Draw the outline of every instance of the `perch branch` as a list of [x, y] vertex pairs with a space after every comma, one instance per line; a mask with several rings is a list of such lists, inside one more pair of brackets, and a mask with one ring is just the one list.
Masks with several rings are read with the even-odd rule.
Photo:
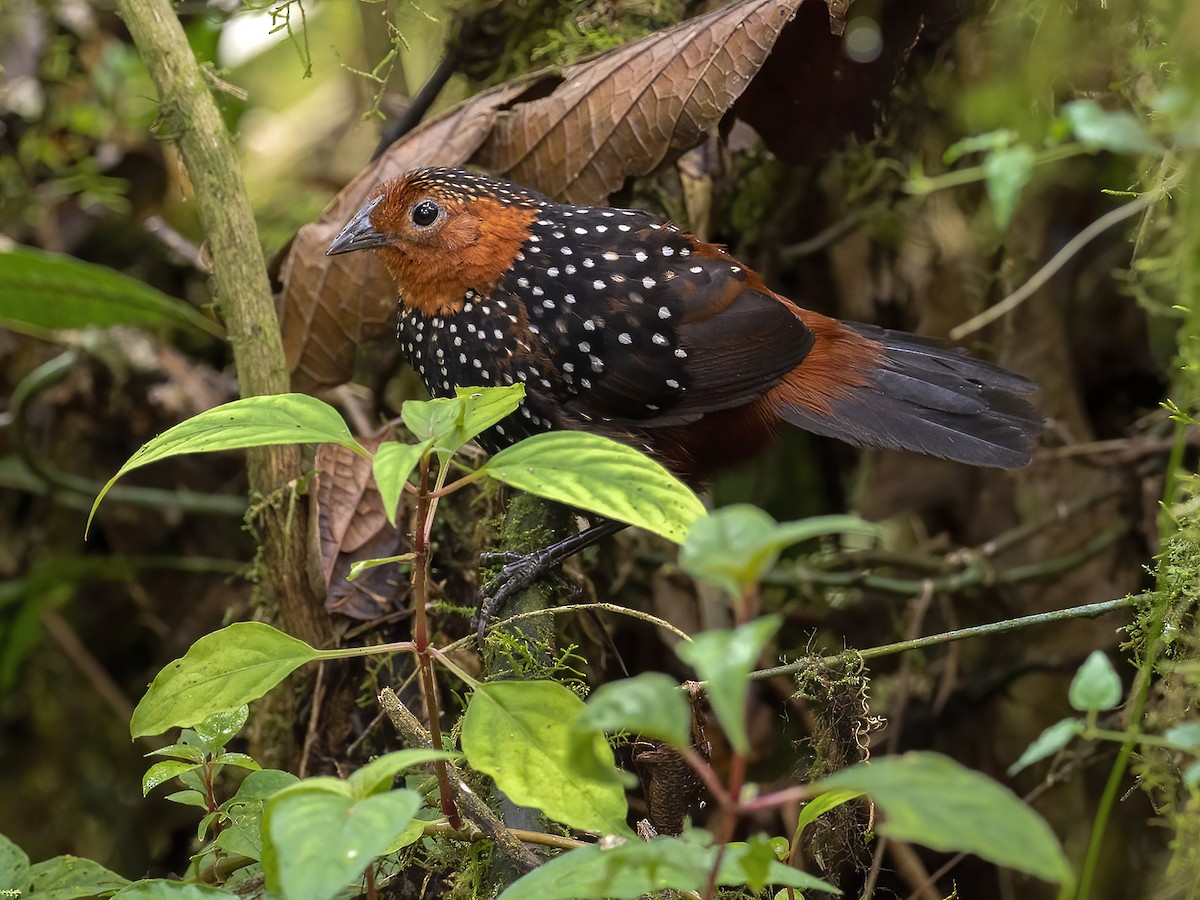
[[[194, 194], [196, 208], [212, 261], [216, 305], [226, 325], [243, 396], [279, 393], [289, 390], [289, 377], [264, 259], [236, 152], [220, 113], [170, 0], [118, 0], [117, 7], [159, 92], [158, 136], [178, 145]], [[305, 536], [303, 527], [286, 528], [286, 504], [264, 503], [262, 530], [268, 602], [277, 606], [288, 631], [316, 647], [329, 643], [329, 622], [309, 587], [304, 564]], [[282, 446], [248, 451], [248, 474], [251, 493], [269, 497], [297, 479], [302, 472], [298, 447]]]

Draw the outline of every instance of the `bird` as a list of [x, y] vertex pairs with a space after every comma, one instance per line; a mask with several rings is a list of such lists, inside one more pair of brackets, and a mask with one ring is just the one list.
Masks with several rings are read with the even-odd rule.
[[646, 211], [561, 203], [515, 183], [457, 168], [429, 166], [381, 183], [329, 245], [328, 256], [369, 249], [377, 255], [396, 284], [400, 308], [398, 334], [404, 353], [433, 397], [453, 397], [457, 388], [524, 383], [526, 397], [518, 410], [478, 438], [489, 453], [543, 431], [574, 429], [601, 434], [646, 452], [687, 483], [702, 486], [722, 471], [757, 455], [783, 425], [791, 425], [855, 445], [907, 450], [977, 466], [1011, 469], [1027, 465], [1043, 422], [1028, 398], [1037, 390], [1033, 381], [937, 340], [867, 324], [841, 321], [805, 308], [769, 288], [760, 275], [717, 244], [700, 241], [676, 225]]

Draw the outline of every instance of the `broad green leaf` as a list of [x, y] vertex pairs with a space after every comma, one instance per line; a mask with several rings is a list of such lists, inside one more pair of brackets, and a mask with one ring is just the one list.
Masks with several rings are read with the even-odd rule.
[[195, 763], [203, 763], [206, 754], [199, 747], [181, 743], [177, 743], [150, 751], [145, 757], [159, 756], [172, 757]]
[[432, 445], [429, 439], [417, 444], [408, 444], [397, 442], [386, 442], [379, 447], [372, 461], [373, 472], [389, 523], [395, 525], [395, 518], [404, 484], [420, 461], [421, 457]]
[[517, 383], [510, 386], [498, 387], [478, 387], [456, 388], [456, 397], [464, 402], [464, 411], [461, 421], [457, 423], [458, 431], [452, 439], [460, 441], [459, 446], [501, 421], [519, 408], [526, 395], [524, 384]]
[[525, 396], [524, 384], [501, 387], [456, 388], [456, 398], [440, 398], [428, 401], [406, 401], [401, 408], [401, 417], [407, 427], [420, 441], [429, 441], [438, 451], [448, 454], [456, 452], [462, 445], [515, 411]]
[[1184, 785], [1190, 789], [1195, 789], [1200, 788], [1200, 760], [1188, 766], [1184, 771], [1182, 779]]
[[220, 711], [208, 717], [195, 726], [196, 735], [204, 744], [210, 753], [216, 753], [235, 735], [240, 731], [247, 721], [249, 710], [248, 705], [244, 704], [236, 708]]
[[[613, 898], [627, 900], [660, 891], [701, 891], [716, 860], [717, 848], [706, 844], [711, 839], [692, 834], [681, 837], [657, 837], [647, 842], [629, 840], [616, 846], [591, 845], [564, 853], [516, 881], [500, 895], [500, 900], [577, 900], [581, 898]], [[832, 886], [808, 874], [763, 857], [764, 845], [761, 841], [752, 846], [741, 842], [728, 845], [719, 873], [718, 883], [725, 885], [747, 884], [751, 878], [794, 887], [838, 893]], [[766, 842], [766, 854], [770, 855], [770, 844]]]
[[295, 393], [242, 398], [205, 411], [167, 430], [142, 446], [105, 485], [93, 503], [88, 519], [88, 527], [102, 499], [119, 478], [132, 470], [176, 455], [276, 445], [312, 443], [335, 443], [369, 458], [369, 453], [354, 440], [341, 416], [333, 407], [314, 397]]
[[222, 805], [222, 811], [228, 820], [228, 824], [218, 835], [215, 842], [217, 846], [229, 853], [235, 853], [257, 860], [261, 859], [262, 847], [262, 822], [266, 801], [279, 792], [300, 782], [294, 774], [279, 770], [269, 769], [252, 772], [243, 780], [235, 795]]
[[417, 767], [436, 760], [446, 760], [455, 758], [455, 754], [431, 749], [408, 749], [389, 753], [375, 759], [351, 774], [347, 780], [355, 797], [363, 798], [389, 789], [396, 775], [404, 770]]
[[1031, 175], [1035, 159], [1033, 149], [1023, 143], [1012, 147], [998, 149], [989, 154], [984, 164], [985, 182], [992, 207], [994, 223], [1001, 230], [1007, 229], [1021, 192]]
[[1063, 108], [1063, 114], [1078, 139], [1086, 144], [1117, 153], [1162, 155], [1164, 150], [1150, 135], [1139, 121], [1126, 110], [1108, 111], [1092, 100], [1077, 100], [1067, 103]]
[[489, 476], [524, 491], [648, 530], [680, 543], [692, 525], [706, 514], [704, 507], [692, 491], [661, 465], [638, 451], [605, 437], [578, 431], [560, 431], [535, 435], [497, 453], [480, 469]]
[[112, 896], [126, 900], [228, 900], [237, 896], [231, 892], [207, 885], [174, 881], [163, 879], [146, 879], [131, 884]]
[[265, 801], [283, 789], [297, 783], [299, 779], [292, 773], [275, 769], [267, 769], [249, 773], [240, 784], [235, 794], [224, 806], [230, 807], [234, 805]]
[[[662, 673], [647, 672], [634, 677], [602, 685], [591, 693], [571, 733], [571, 749], [569, 757], [577, 773], [583, 777], [598, 781], [632, 781], [632, 777], [615, 770], [611, 764], [611, 753], [606, 745], [600, 746], [594, 738], [607, 732], [629, 731], [644, 737], [658, 738], [678, 747], [686, 747], [691, 745], [691, 713], [676, 681]], [[600, 747], [600, 757], [594, 752]]]
[[258, 762], [248, 755], [243, 753], [222, 753], [213, 758], [212, 762], [217, 765], [226, 765], [249, 770], [256, 771], [261, 768]]
[[263, 821], [263, 844], [262, 861], [268, 891], [280, 894], [290, 900], [329, 900], [358, 879], [373, 860], [384, 852], [397, 836], [404, 832], [421, 803], [421, 797], [413, 791], [397, 790], [371, 796], [356, 802], [344, 793], [329, 789], [327, 782], [334, 779], [310, 779], [279, 792], [268, 802]]
[[826, 516], [779, 524], [765, 511], [747, 504], [735, 504], [715, 511], [694, 523], [679, 553], [679, 565], [693, 577], [713, 583], [734, 597], [741, 597], [754, 586], [776, 561], [781, 550], [793, 544], [834, 533], [852, 532], [878, 534], [877, 528], [854, 516]]
[[591, 693], [575, 726], [577, 730], [601, 733], [625, 730], [645, 736], [660, 739], [680, 748], [691, 746], [691, 712], [677, 682], [663, 673], [648, 672], [629, 678], [603, 684]]
[[63, 854], [33, 865], [28, 870], [29, 892], [41, 900], [73, 900], [117, 891], [129, 884], [128, 880], [112, 872], [92, 860]]
[[5, 836], [0, 834], [0, 890], [17, 892], [16, 896], [20, 897], [27, 893], [30, 864], [27, 854], [17, 845]]
[[163, 799], [180, 805], [196, 807], [206, 811], [208, 806], [207, 800], [202, 792], [195, 790], [182, 790], [166, 795]]
[[764, 649], [782, 623], [778, 616], [766, 616], [730, 630], [712, 630], [695, 635], [691, 643], [681, 644], [676, 648], [677, 655], [694, 668], [705, 685], [713, 710], [735, 749], [744, 753], [749, 751], [749, 740], [745, 725], [746, 700], [749, 677]]
[[883, 834], [945, 852], [970, 852], [994, 864], [1015, 869], [1051, 882], [1073, 883], [1074, 875], [1058, 841], [1045, 821], [1006, 787], [983, 775], [965, 768], [950, 758], [935, 753], [915, 752], [902, 755], [878, 758], [870, 763], [854, 765], [812, 785], [814, 790], [854, 790], [869, 794], [884, 815], [878, 831]]
[[156, 677], [134, 711], [130, 727], [132, 738], [157, 734], [175, 726], [191, 726], [216, 712], [241, 706], [262, 696], [301, 665], [316, 658], [317, 652], [305, 643], [263, 623], [247, 622], [230, 625], [198, 640], [183, 657], [169, 664]]
[[1101, 711], [1114, 708], [1120, 703], [1122, 695], [1122, 686], [1120, 678], [1103, 651], [1094, 650], [1079, 668], [1071, 683], [1068, 694], [1068, 700], [1073, 709], [1083, 711]]
[[1019, 759], [1008, 768], [1007, 772], [1011, 777], [1030, 765], [1054, 754], [1064, 747], [1076, 736], [1083, 732], [1084, 722], [1078, 719], [1067, 718], [1047, 727], [1026, 749]]
[[48, 253], [21, 246], [0, 251], [0, 325], [20, 329], [24, 326], [39, 329], [82, 329], [90, 326], [137, 325], [188, 326], [219, 337], [223, 333], [220, 327], [185, 303], [112, 269], [84, 262], [65, 255]]
[[842, 790], [838, 791], [830, 791], [819, 795], [804, 805], [798, 818], [796, 832], [797, 838], [801, 835], [804, 828], [816, 821], [819, 816], [835, 808], [853, 800], [863, 795], [863, 791], [851, 790]]
[[1175, 747], [1182, 750], [1195, 751], [1200, 750], [1200, 722], [1189, 722], [1176, 725], [1169, 728], [1164, 732], [1163, 737]]
[[[460, 743], [471, 767], [493, 778], [497, 785], [516, 805], [537, 807], [550, 818], [581, 830], [602, 833], [630, 834], [625, 822], [627, 808], [624, 792], [618, 783], [579, 779], [571, 759], [571, 731], [584, 709], [583, 701], [563, 685], [550, 681], [480, 683], [475, 689], [462, 720]], [[607, 760], [611, 779], [615, 770], [611, 751], [601, 734], [593, 737], [593, 753], [597, 760]]]
[[752, 837], [746, 842], [736, 842], [728, 845], [718, 873], [717, 883], [725, 885], [744, 885], [757, 894], [766, 884], [776, 882], [798, 887], [818, 887], [829, 890], [833, 887], [810, 876], [811, 882], [807, 884], [796, 883], [788, 873], [796, 871], [780, 864], [779, 851], [786, 855], [788, 848], [787, 840], [783, 838], [771, 838], [761, 834]]
[[167, 760], [152, 765], [143, 776], [142, 787], [144, 797], [156, 787], [188, 771], [196, 769], [200, 764], [176, 760]]

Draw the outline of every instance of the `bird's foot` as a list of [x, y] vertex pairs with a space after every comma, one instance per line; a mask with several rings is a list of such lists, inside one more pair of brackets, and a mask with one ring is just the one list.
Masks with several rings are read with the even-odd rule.
[[480, 555], [480, 565], [487, 566], [501, 564], [501, 568], [490, 576], [480, 590], [479, 604], [470, 624], [475, 628], [478, 641], [482, 644], [484, 633], [491, 619], [511, 597], [554, 569], [561, 561], [548, 547], [528, 553], [521, 553], [509, 551], [489, 551]]

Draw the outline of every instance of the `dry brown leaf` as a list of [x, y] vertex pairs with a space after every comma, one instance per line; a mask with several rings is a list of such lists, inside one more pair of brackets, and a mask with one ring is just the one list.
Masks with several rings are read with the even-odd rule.
[[518, 113], [500, 118], [472, 161], [494, 172], [565, 201], [583, 204], [602, 202], [630, 176], [649, 174], [690, 148], [715, 126], [762, 66], [784, 26], [795, 14], [802, 0], [751, 0], [714, 11], [562, 70], [563, 84], [548, 96], [522, 104]]
[[757, 72], [802, 0], [745, 0], [554, 72], [537, 73], [475, 96], [399, 140], [340, 193], [317, 221], [300, 230], [282, 265], [280, 307], [285, 349], [295, 389], [311, 391], [342, 384], [351, 376], [357, 344], [380, 335], [393, 315], [397, 299], [385, 272], [369, 253], [326, 257], [323, 252], [340, 227], [364, 201], [375, 184], [423, 164], [458, 165], [472, 163], [563, 200], [581, 203], [601, 202], [629, 176], [648, 174], [690, 148], [717, 124]]
[[[403, 588], [404, 580], [391, 565], [367, 570], [351, 583], [346, 578], [352, 564], [359, 560], [399, 555], [402, 542], [399, 530], [388, 523], [381, 496], [375, 485], [370, 460], [338, 445], [324, 444], [317, 448], [312, 508], [316, 517], [321, 576], [327, 590], [326, 609], [355, 619], [372, 620], [392, 611], [399, 606], [397, 599]], [[372, 452], [378, 447], [379, 440], [359, 439]]]

